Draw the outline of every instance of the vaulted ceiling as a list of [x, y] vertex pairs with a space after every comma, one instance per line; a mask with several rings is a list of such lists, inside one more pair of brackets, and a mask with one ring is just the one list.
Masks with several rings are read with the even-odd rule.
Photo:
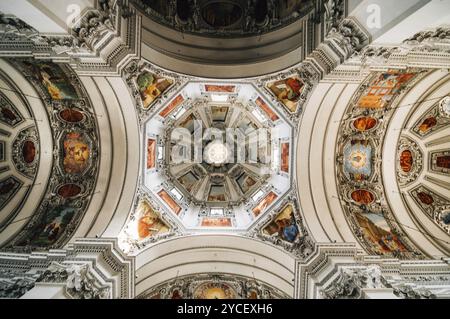
[[[382, 35], [364, 29], [357, 17], [360, 7], [349, 8], [347, 1], [317, 1], [195, 1], [193, 8], [166, 1], [135, 1], [116, 7], [100, 1], [95, 12], [85, 8], [81, 26], [56, 39], [17, 11], [0, 16], [0, 246], [3, 251], [27, 252], [69, 247], [78, 238], [115, 238], [124, 254], [136, 258], [136, 295], [145, 298], [207, 295], [216, 293], [215, 286], [228, 297], [299, 297], [294, 290], [295, 262], [308, 260], [321, 244], [337, 243], [366, 255], [408, 260], [438, 258], [449, 255], [450, 192], [450, 52], [448, 27], [416, 34], [413, 30], [405, 42], [368, 45]], [[46, 16], [45, 1], [26, 2]], [[237, 277], [231, 278], [229, 270], [234, 265]], [[23, 45], [13, 52], [10, 43]], [[4, 4], [0, 10], [13, 10]], [[408, 25], [403, 19], [396, 23]]]

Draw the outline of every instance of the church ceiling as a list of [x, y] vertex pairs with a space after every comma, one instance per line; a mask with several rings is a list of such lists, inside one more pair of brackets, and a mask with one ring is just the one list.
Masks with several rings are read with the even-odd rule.
[[[16, 171], [29, 179], [33, 179], [38, 167], [51, 165], [51, 174], [46, 184], [39, 185], [43, 191], [42, 195], [34, 214], [30, 216], [25, 226], [15, 238], [4, 246], [4, 249], [27, 250], [39, 248], [44, 249], [61, 247], [70, 239], [71, 235], [76, 229], [88, 205], [96, 182], [98, 161], [98, 135], [96, 125], [96, 119], [90, 102], [84, 91], [83, 87], [75, 74], [68, 66], [51, 62], [41, 61], [30, 59], [10, 59], [9, 61], [18, 69], [33, 86], [39, 97], [44, 103], [51, 129], [53, 141], [45, 141], [46, 145], [53, 145], [51, 162], [40, 162], [40, 141], [38, 137], [39, 133], [35, 126], [30, 126], [19, 132], [12, 144], [12, 149], [8, 150]], [[13, 193], [15, 188], [21, 187], [16, 180], [10, 178], [2, 182], [6, 194]]]
[[295, 69], [250, 81], [228, 81], [206, 80], [170, 73], [145, 62], [133, 63], [125, 68], [124, 77], [135, 100], [142, 131], [141, 185], [129, 221], [120, 236], [123, 249], [132, 253], [149, 243], [185, 233], [196, 233], [235, 232], [257, 237], [304, 256], [311, 252], [311, 240], [301, 218], [300, 208], [293, 182], [295, 156], [293, 141], [302, 107], [312, 87], [311, 82]]
[[[386, 262], [391, 272], [392, 261], [416, 264], [449, 255], [450, 249], [450, 149], [449, 130], [450, 120], [448, 28], [419, 33], [395, 47], [364, 48], [374, 36], [362, 28], [355, 17], [345, 18], [347, 1], [131, 0], [127, 2], [106, 0], [83, 12], [78, 25], [63, 36], [43, 35], [22, 20], [0, 12], [0, 250], [27, 253], [52, 249], [65, 250], [70, 258], [101, 241], [103, 256], [114, 272], [126, 261], [130, 263], [110, 282], [131, 278], [125, 294], [147, 299], [247, 298], [251, 299], [282, 298], [320, 293], [309, 288], [310, 281], [325, 289], [325, 298], [341, 294], [338, 290], [359, 276], [356, 270], [340, 275], [334, 257], [353, 262]], [[290, 41], [301, 34], [302, 39], [272, 49], [291, 27]], [[82, 270], [103, 272], [85, 265], [61, 271], [65, 275]], [[296, 54], [296, 61], [275, 62], [287, 52]], [[11, 57], [12, 44], [27, 51], [19, 57]], [[103, 281], [100, 289], [118, 295]], [[198, 54], [196, 38], [208, 39], [199, 43], [203, 56]], [[224, 66], [234, 67], [233, 72], [223, 75]], [[258, 68], [273, 61], [273, 69]], [[368, 289], [376, 282], [358, 283]], [[376, 265], [366, 271], [382, 271]], [[62, 263], [54, 271], [68, 268]], [[165, 36], [167, 43], [157, 41]]]
[[[337, 146], [337, 171], [341, 204], [345, 211], [347, 220], [350, 224], [355, 236], [369, 252], [379, 255], [407, 258], [421, 257], [421, 253], [409, 240], [397, 223], [384, 194], [384, 188], [381, 173], [381, 153], [384, 133], [391, 115], [395, 109], [395, 100], [420, 78], [424, 70], [390, 70], [386, 72], [373, 72], [360, 86], [359, 90], [352, 98], [348, 107], [342, 123]], [[402, 144], [399, 149], [405, 154], [405, 148], [409, 149], [409, 154], [416, 153], [418, 157], [420, 152], [412, 147], [408, 148]], [[414, 171], [420, 171], [420, 162], [414, 166]], [[412, 168], [409, 166], [409, 175], [404, 177], [404, 181], [410, 178]], [[399, 165], [404, 168], [403, 162]]]
[[205, 36], [235, 37], [266, 33], [285, 26], [302, 18], [315, 10], [315, 1], [307, 0], [284, 1], [274, 0], [269, 1], [261, 0], [250, 1], [244, 0], [189, 0], [185, 1], [175, 0], [168, 1], [162, 0], [134, 0], [133, 2], [149, 17], [159, 23], [183, 32], [188, 32]]

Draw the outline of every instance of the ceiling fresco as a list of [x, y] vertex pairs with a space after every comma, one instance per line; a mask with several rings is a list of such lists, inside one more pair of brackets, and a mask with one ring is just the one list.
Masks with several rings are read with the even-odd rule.
[[[401, 258], [419, 258], [423, 257], [422, 253], [414, 246], [397, 223], [384, 193], [384, 187], [381, 176], [381, 153], [386, 125], [395, 109], [395, 100], [423, 76], [424, 71], [409, 69], [407, 70], [390, 70], [383, 72], [372, 72], [361, 85], [351, 100], [342, 123], [337, 144], [337, 166], [338, 186], [341, 204], [344, 209], [347, 220], [356, 237], [367, 251], [373, 254]], [[399, 174], [405, 183], [421, 170], [421, 153], [416, 146], [402, 143], [399, 147]]]
[[136, 299], [282, 299], [290, 298], [273, 286], [271, 287], [254, 279], [240, 276], [209, 273], [211, 274], [200, 274], [189, 276], [183, 276], [171, 281], [163, 283], [158, 286], [140, 294]]
[[[302, 75], [293, 70], [252, 81], [208, 81], [171, 73], [144, 62], [130, 64], [125, 69], [124, 77], [135, 99], [143, 134], [142, 149], [142, 182], [129, 221], [120, 235], [122, 247], [125, 251], [134, 252], [149, 243], [185, 233], [199, 233], [235, 232], [244, 234], [253, 229], [250, 234], [304, 256], [311, 252], [311, 240], [303, 223], [293, 182], [295, 155], [293, 148], [293, 139], [302, 107], [312, 86], [310, 82], [302, 79]], [[152, 218], [142, 217], [142, 210], [151, 212]]]
[[[381, 31], [367, 30], [360, 16], [366, 1], [357, 4], [342, 0], [102, 0], [86, 3], [75, 23], [58, 34], [37, 31], [45, 27], [23, 15], [0, 14], [0, 296], [28, 297], [41, 294], [78, 298], [205, 299], [367, 298], [386, 296], [429, 298], [450, 296], [450, 138], [450, 32], [448, 27], [422, 31], [402, 42], [380, 45], [377, 40], [391, 37], [390, 28], [406, 29], [412, 23], [400, 15]], [[60, 7], [48, 8], [38, 0], [32, 11], [60, 26]], [[420, 1], [433, 7], [438, 2]]]
[[[6, 94], [0, 91], [0, 172], [2, 175], [0, 179], [0, 209], [2, 213], [0, 219], [0, 229], [4, 229], [18, 213], [20, 209], [20, 202], [28, 195], [30, 188], [29, 184], [35, 180], [37, 168], [39, 163], [39, 146], [40, 142], [34, 117], [24, 110], [14, 105], [11, 94]], [[4, 75], [0, 73], [0, 79], [4, 80]]]
[[[5, 250], [27, 251], [33, 249], [45, 249], [62, 247], [70, 239], [71, 235], [76, 229], [89, 203], [96, 181], [98, 161], [98, 137], [96, 119], [93, 114], [91, 104], [82, 86], [74, 72], [66, 65], [30, 59], [10, 59], [9, 62], [15, 66], [35, 88], [36, 92], [45, 105], [48, 117], [51, 123], [54, 147], [51, 174], [48, 185], [42, 185], [45, 191], [43, 197], [36, 210], [25, 226], [15, 238], [4, 246]], [[17, 171], [29, 178], [33, 177], [40, 164], [39, 162], [40, 152], [38, 138], [38, 133], [34, 127], [29, 127], [19, 133], [13, 143], [12, 161]], [[12, 179], [1, 182], [14, 187], [15, 183]]]
[[[443, 96], [433, 100], [431, 106], [423, 110], [418, 119], [412, 123], [405, 123], [404, 128], [406, 132], [401, 138], [398, 147], [398, 154], [397, 177], [400, 188], [404, 194], [412, 199], [415, 204], [429, 219], [447, 234], [450, 230], [450, 198], [445, 190], [448, 186], [446, 182], [450, 176], [450, 148], [444, 148], [446, 136], [444, 132], [448, 128], [450, 115], [448, 111], [449, 97]], [[433, 137], [443, 132], [444, 141]], [[418, 103], [418, 109], [422, 103]]]

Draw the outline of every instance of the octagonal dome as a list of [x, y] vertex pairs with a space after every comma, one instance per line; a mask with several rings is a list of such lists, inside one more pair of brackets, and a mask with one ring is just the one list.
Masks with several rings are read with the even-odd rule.
[[144, 144], [145, 150], [143, 185], [149, 196], [185, 229], [199, 231], [245, 231], [287, 192], [291, 189], [291, 143], [293, 129], [284, 114], [268, 103], [264, 94], [252, 84], [243, 82], [231, 82], [227, 83], [190, 81], [173, 94], [166, 104], [154, 109], [145, 125]]

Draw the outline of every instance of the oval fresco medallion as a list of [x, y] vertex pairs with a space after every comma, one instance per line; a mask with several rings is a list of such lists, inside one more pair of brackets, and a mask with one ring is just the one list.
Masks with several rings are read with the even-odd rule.
[[356, 202], [362, 204], [366, 204], [366, 205], [371, 203], [374, 201], [375, 197], [373, 193], [367, 190], [361, 189], [360, 189], [353, 191], [351, 194], [351, 198]]
[[402, 171], [406, 173], [411, 171], [413, 164], [413, 155], [411, 151], [409, 150], [403, 150], [400, 155], [399, 162], [400, 160], [400, 166], [402, 170]]
[[59, 187], [57, 192], [59, 196], [63, 197], [64, 198], [70, 198], [78, 195], [81, 191], [82, 190], [80, 186], [76, 184], [70, 183], [66, 184], [65, 184]]
[[84, 114], [81, 112], [75, 109], [69, 108], [67, 108], [59, 112], [59, 116], [65, 121], [70, 123], [74, 123], [81, 122], [84, 118]]
[[371, 117], [359, 117], [353, 121], [353, 126], [356, 130], [361, 131], [361, 132], [370, 130], [376, 126], [377, 125], [377, 121], [375, 118]]
[[36, 148], [35, 143], [29, 140], [26, 140], [22, 145], [22, 155], [25, 162], [25, 163], [30, 164], [35, 160], [36, 154]]

